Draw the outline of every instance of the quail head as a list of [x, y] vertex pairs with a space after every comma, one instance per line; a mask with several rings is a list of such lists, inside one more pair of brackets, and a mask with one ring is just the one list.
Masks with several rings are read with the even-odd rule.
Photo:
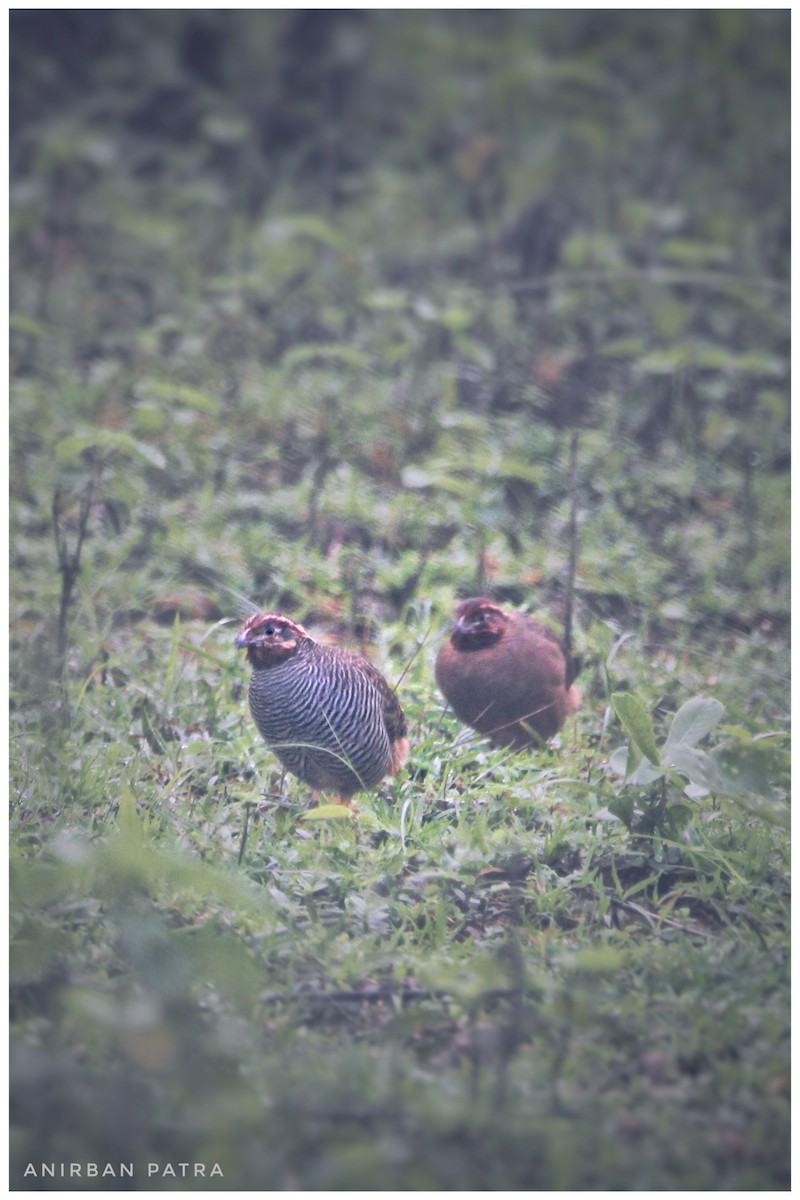
[[375, 787], [386, 775], [396, 775], [408, 757], [406, 717], [393, 689], [371, 662], [353, 652], [315, 642], [302, 626], [278, 612], [251, 615], [235, 641], [244, 650], [253, 669], [249, 689], [249, 706], [261, 734], [287, 770], [316, 789], [333, 792], [347, 804], [355, 793]]
[[456, 610], [454, 626], [438, 655], [435, 669], [437, 684], [459, 718], [496, 744], [516, 749], [543, 744], [554, 736], [580, 704], [580, 693], [572, 684], [575, 670], [567, 661], [559, 638], [544, 624], [521, 612], [507, 612], [486, 597], [464, 600]]

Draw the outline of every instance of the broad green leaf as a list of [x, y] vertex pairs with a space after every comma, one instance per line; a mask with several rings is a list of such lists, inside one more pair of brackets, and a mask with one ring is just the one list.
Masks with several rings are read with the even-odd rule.
[[162, 404], [154, 400], [138, 402], [133, 409], [132, 418], [132, 423], [138, 432], [148, 434], [158, 433], [167, 426], [169, 419]]
[[730, 261], [731, 253], [730, 247], [722, 244], [705, 242], [686, 238], [673, 237], [662, 244], [661, 252], [664, 259], [670, 262], [683, 264], [687, 266], [700, 266], [726, 263]]
[[365, 297], [363, 301], [364, 305], [374, 311], [399, 311], [405, 308], [408, 302], [408, 293], [398, 289], [383, 288], [374, 290]]
[[594, 974], [612, 973], [620, 969], [625, 963], [625, 956], [620, 949], [607, 945], [597, 945], [584, 947], [575, 953], [572, 964], [574, 968], [582, 972]]
[[638, 370], [646, 374], [663, 375], [671, 374], [687, 364], [687, 355], [683, 345], [679, 344], [674, 347], [658, 349], [640, 357], [637, 366]]
[[[605, 233], [574, 233], [565, 240], [562, 253], [564, 263], [570, 268], [605, 267], [615, 267], [620, 265], [621, 255], [620, 245], [617, 238]], [[588, 125], [585, 132], [590, 132]]]
[[654, 767], [650, 761], [646, 758], [641, 758], [631, 770], [626, 779], [626, 783], [630, 786], [635, 787], [644, 787], [649, 785], [662, 777], [664, 773], [660, 768]]
[[573, 56], [565, 55], [553, 58], [547, 63], [546, 72], [552, 84], [566, 84], [595, 92], [600, 95], [613, 95], [613, 84], [611, 76], [597, 61], [586, 56]]
[[609, 766], [614, 773], [624, 778], [627, 785], [635, 787], [646, 786], [663, 776], [663, 771], [653, 766], [648, 759], [643, 756], [634, 743], [616, 748], [609, 760]]
[[452, 304], [443, 310], [440, 314], [440, 319], [443, 325], [456, 333], [470, 328], [475, 321], [476, 315], [474, 311], [462, 305]]
[[270, 219], [261, 226], [261, 234], [265, 241], [279, 243], [301, 236], [320, 242], [334, 249], [340, 249], [345, 243], [333, 226], [319, 216], [310, 214], [297, 214]]
[[299, 366], [320, 359], [339, 362], [345, 365], [360, 368], [366, 368], [368, 364], [367, 356], [357, 348], [341, 344], [320, 343], [299, 345], [288, 351], [283, 357], [283, 365], [288, 368]]
[[661, 760], [662, 766], [676, 771], [687, 778], [693, 784], [707, 791], [711, 789], [710, 777], [713, 773], [712, 763], [707, 754], [693, 747], [689, 744], [679, 743], [674, 743], [663, 746]]
[[18, 332], [27, 334], [36, 337], [41, 337], [45, 335], [47, 331], [45, 324], [41, 321], [25, 313], [17, 312], [9, 314], [9, 327], [12, 332]]
[[229, 114], [217, 113], [206, 118], [203, 124], [203, 132], [213, 141], [224, 144], [236, 144], [245, 141], [250, 135], [250, 125], [245, 119]]
[[117, 823], [124, 840], [130, 844], [141, 845], [143, 841], [143, 826], [136, 808], [135, 799], [129, 786], [124, 785], [118, 812]]
[[33, 981], [46, 975], [58, 960], [73, 949], [73, 939], [67, 935], [64, 929], [54, 924], [49, 925], [40, 919], [26, 919], [11, 936], [9, 947], [9, 976], [13, 983], [18, 984]]
[[670, 292], [665, 292], [659, 297], [655, 311], [655, 319], [658, 332], [664, 340], [669, 341], [674, 340], [684, 329], [692, 311], [691, 307], [676, 300]]
[[691, 805], [678, 803], [671, 803], [667, 808], [664, 818], [665, 828], [675, 836], [683, 829], [695, 815], [695, 811]]
[[139, 381], [135, 392], [144, 400], [152, 398], [163, 403], [179, 405], [212, 415], [218, 414], [220, 406], [218, 399], [200, 388], [163, 379], [149, 377]]
[[777, 356], [755, 352], [739, 354], [720, 344], [702, 341], [688, 341], [684, 339], [672, 346], [657, 349], [639, 359], [638, 368], [648, 374], [666, 374], [678, 369], [691, 367], [722, 372], [763, 375], [780, 377], [785, 374], [785, 364]]
[[458, 333], [455, 338], [458, 350], [460, 354], [474, 362], [485, 371], [491, 371], [495, 365], [495, 358], [492, 352], [488, 347], [474, 339]]
[[735, 368], [742, 373], [782, 378], [787, 375], [787, 365], [786, 360], [774, 355], [753, 350], [735, 356]]
[[659, 753], [650, 716], [638, 698], [630, 692], [612, 693], [611, 700], [613, 708], [623, 727], [641, 753], [645, 757], [655, 766], [659, 764]]
[[643, 355], [646, 349], [647, 344], [643, 336], [631, 335], [630, 336], [611, 339], [601, 344], [598, 349], [599, 354], [604, 357], [630, 359]]
[[788, 791], [790, 783], [790, 753], [772, 741], [752, 739], [719, 746], [710, 751], [709, 758], [712, 768], [710, 785], [711, 790], [731, 795], [749, 795], [774, 796], [775, 789]]
[[401, 478], [404, 487], [413, 489], [434, 488], [460, 496], [470, 496], [474, 493], [475, 487], [474, 483], [466, 479], [460, 479], [448, 474], [445, 467], [440, 474], [434, 470], [408, 466], [402, 472]]
[[171, 250], [179, 242], [183, 232], [183, 227], [179, 221], [161, 213], [157, 214], [150, 210], [122, 208], [116, 218], [118, 232], [126, 234], [148, 246], [162, 250]]
[[678, 743], [688, 746], [694, 746], [714, 728], [722, 718], [725, 708], [719, 701], [713, 698], [694, 697], [684, 703], [676, 713], [670, 726], [664, 746], [664, 750]]
[[532, 463], [525, 459], [509, 456], [500, 460], [497, 469], [497, 477], [502, 480], [511, 479], [516, 479], [535, 484], [542, 484], [548, 479], [548, 472], [545, 464], [540, 465]]
[[610, 814], [623, 822], [626, 828], [630, 828], [633, 820], [635, 803], [633, 792], [626, 790], [608, 803], [607, 809]]
[[608, 764], [611, 770], [617, 775], [624, 778], [627, 773], [628, 760], [630, 756], [630, 748], [627, 744], [619, 747], [613, 752], [609, 758]]
[[189, 931], [189, 935], [180, 939], [180, 948], [192, 964], [199, 977], [213, 984], [220, 995], [225, 997], [247, 1016], [255, 1002], [264, 981], [249, 949], [239, 940], [210, 925]]
[[68, 854], [63, 853], [64, 842], [68, 840], [74, 843], [75, 839], [62, 836], [50, 844], [58, 861], [48, 862], [24, 861], [13, 857], [9, 871], [9, 892], [12, 908], [45, 908], [62, 898], [69, 890], [72, 878]]
[[299, 819], [304, 823], [308, 821], [322, 821], [345, 818], [354, 819], [356, 815], [353, 810], [342, 804], [333, 803], [329, 804], [320, 805], [304, 813]]
[[71, 435], [57, 443], [55, 450], [57, 461], [61, 462], [78, 457], [85, 449], [94, 448], [139, 456], [152, 465], [163, 469], [166, 465], [166, 460], [163, 454], [155, 448], [136, 439], [131, 435], [123, 431], [98, 429], [84, 433]]

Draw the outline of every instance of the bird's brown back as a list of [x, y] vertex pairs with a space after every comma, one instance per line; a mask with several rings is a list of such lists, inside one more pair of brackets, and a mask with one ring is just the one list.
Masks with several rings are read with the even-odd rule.
[[436, 663], [437, 682], [454, 711], [465, 723], [491, 738], [493, 742], [519, 749], [525, 746], [540, 744], [555, 735], [579, 703], [577, 689], [568, 686], [566, 661], [558, 636], [546, 625], [524, 613], [508, 613], [500, 634], [492, 644], [467, 648], [453, 636], [443, 644]]

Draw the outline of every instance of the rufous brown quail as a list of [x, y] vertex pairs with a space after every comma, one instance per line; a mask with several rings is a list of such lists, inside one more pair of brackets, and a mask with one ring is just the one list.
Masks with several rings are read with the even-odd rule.
[[463, 600], [456, 610], [454, 628], [438, 654], [435, 670], [437, 684], [459, 718], [496, 744], [517, 749], [544, 744], [560, 730], [568, 716], [578, 709], [581, 697], [572, 682], [575, 672], [567, 660], [557, 635], [541, 622], [522, 612], [508, 612], [486, 597]]

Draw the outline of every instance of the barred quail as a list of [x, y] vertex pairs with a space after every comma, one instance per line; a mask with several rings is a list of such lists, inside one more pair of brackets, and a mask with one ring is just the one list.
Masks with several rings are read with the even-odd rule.
[[406, 716], [391, 686], [374, 666], [358, 654], [315, 642], [301, 625], [278, 613], [262, 613], [251, 616], [236, 639], [237, 647], [245, 648], [253, 671], [249, 688], [250, 709], [261, 734], [287, 770], [316, 789], [335, 792], [342, 803], [349, 803], [355, 793], [375, 787], [386, 775], [398, 773], [408, 756]]
[[579, 690], [571, 684], [575, 674], [574, 665], [568, 664], [559, 639], [547, 626], [524, 613], [509, 613], [485, 597], [467, 599], [457, 607], [454, 629], [438, 654], [435, 671], [438, 685], [458, 717], [497, 745], [509, 746], [515, 750], [542, 744], [555, 735], [580, 704]]

